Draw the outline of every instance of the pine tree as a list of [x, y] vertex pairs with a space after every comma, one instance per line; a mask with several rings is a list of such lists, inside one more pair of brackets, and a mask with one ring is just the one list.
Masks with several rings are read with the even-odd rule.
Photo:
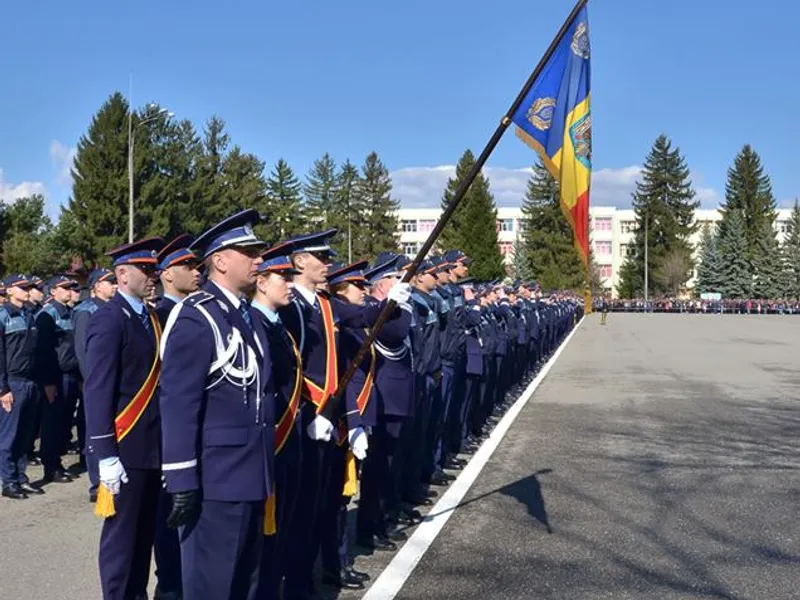
[[722, 295], [729, 299], [738, 299], [749, 298], [752, 292], [753, 285], [752, 268], [746, 256], [747, 242], [743, 216], [739, 211], [730, 211], [727, 215], [727, 225], [724, 231], [720, 232], [719, 248], [722, 265], [723, 284]]
[[571, 227], [564, 216], [560, 204], [560, 193], [558, 183], [538, 159], [533, 168], [533, 172], [527, 183], [527, 191], [521, 207], [522, 217], [521, 224], [526, 251], [525, 260], [533, 278], [537, 280], [544, 289], [583, 289], [585, 277], [585, 270], [573, 242], [574, 236]]
[[727, 226], [729, 214], [734, 211], [740, 211], [743, 218], [746, 238], [746, 258], [751, 261], [756, 260], [759, 254], [759, 239], [762, 235], [764, 223], [773, 223], [777, 217], [775, 200], [773, 195], [769, 176], [765, 173], [760, 157], [748, 143], [735, 157], [733, 166], [728, 169], [725, 196], [725, 201], [720, 209], [722, 216], [721, 230], [724, 231]]
[[697, 269], [697, 276], [696, 289], [698, 293], [721, 293], [722, 291], [724, 282], [722, 273], [723, 267], [721, 260], [719, 245], [719, 236], [714, 227], [710, 226], [706, 226], [703, 230], [699, 250], [699, 263]]
[[[264, 175], [265, 163], [253, 154], [244, 152], [239, 146], [234, 146], [231, 151], [223, 160], [221, 172], [224, 192], [221, 197], [222, 202], [214, 207], [223, 207], [223, 212], [215, 220], [220, 220], [236, 212], [247, 209], [256, 209], [265, 219], [269, 219], [268, 210], [267, 184]], [[268, 236], [269, 228], [263, 224], [255, 226], [256, 234], [274, 239], [274, 232]]]
[[315, 161], [307, 176], [304, 188], [306, 215], [309, 222], [309, 227], [318, 230], [324, 230], [340, 226], [343, 220], [341, 215], [337, 213], [336, 191], [337, 187], [337, 176], [335, 160], [326, 152], [321, 158]]
[[267, 180], [267, 193], [270, 228], [273, 233], [272, 238], [276, 235], [279, 240], [287, 239], [303, 232], [304, 226], [302, 199], [302, 185], [292, 169], [284, 159], [279, 159]]
[[788, 225], [788, 230], [784, 245], [784, 252], [788, 274], [787, 279], [787, 295], [792, 298], [800, 299], [800, 203], [795, 199]]
[[530, 268], [531, 261], [528, 255], [528, 249], [518, 230], [515, 239], [513, 247], [513, 259], [512, 264], [514, 277], [523, 281], [529, 281], [533, 279], [533, 274]]
[[[637, 227], [632, 254], [627, 258], [621, 270], [619, 289], [637, 295], [643, 291], [645, 260], [645, 237], [647, 237], [649, 279], [648, 284], [650, 295], [664, 294], [671, 288], [682, 287], [689, 278], [693, 266], [691, 256], [691, 236], [695, 232], [694, 211], [700, 206], [693, 190], [688, 167], [678, 147], [672, 148], [671, 141], [661, 134], [655, 141], [646, 159], [640, 180], [636, 184], [632, 202], [636, 216]], [[682, 281], [667, 281], [667, 273], [673, 274], [678, 270], [674, 267], [681, 256], [686, 263], [686, 274]], [[671, 268], [664, 268], [669, 255]]]
[[364, 257], [363, 250], [360, 243], [359, 234], [362, 230], [362, 226], [368, 226], [369, 220], [369, 215], [364, 213], [360, 199], [360, 178], [358, 168], [347, 159], [342, 165], [338, 174], [334, 194], [334, 202], [333, 213], [340, 216], [341, 221], [332, 224], [340, 229], [340, 233], [332, 244], [334, 248], [345, 261], [352, 262], [358, 257]]
[[103, 253], [127, 240], [128, 220], [127, 136], [128, 124], [128, 103], [118, 91], [108, 99], [94, 116], [88, 130], [79, 140], [73, 170], [73, 188], [67, 209], [74, 217], [79, 226], [79, 234], [74, 241], [80, 254], [89, 259], [98, 259], [103, 264], [109, 264]]
[[[487, 280], [503, 277], [505, 273], [503, 257], [500, 253], [496, 226], [491, 226], [497, 222], [497, 210], [489, 186], [489, 181], [483, 173], [479, 173], [473, 181], [450, 221], [444, 229], [438, 241], [438, 248], [443, 249], [460, 249], [474, 260], [469, 270], [475, 278]], [[449, 179], [441, 202], [443, 209], [448, 206], [453, 199], [458, 188], [476, 162], [471, 150], [466, 150], [456, 166], [456, 177]]]
[[785, 271], [783, 261], [783, 255], [776, 237], [776, 233], [772, 223], [763, 222], [758, 240], [756, 254], [752, 262], [753, 268], [753, 294], [755, 298], [764, 299], [772, 299], [782, 297], [785, 290]]
[[374, 257], [385, 251], [399, 251], [399, 226], [398, 211], [400, 207], [400, 202], [391, 196], [392, 183], [389, 171], [374, 151], [369, 153], [361, 167], [361, 173], [357, 198], [356, 213], [360, 216], [356, 238], [358, 250], [357, 255], [366, 258]]

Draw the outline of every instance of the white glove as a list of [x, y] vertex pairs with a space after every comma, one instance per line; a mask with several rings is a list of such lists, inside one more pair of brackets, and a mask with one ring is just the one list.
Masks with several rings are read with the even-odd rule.
[[388, 299], [395, 302], [402, 308], [408, 306], [411, 295], [411, 288], [410, 284], [403, 282], [398, 282], [390, 289], [387, 295]]
[[311, 439], [318, 441], [322, 441], [329, 442], [334, 428], [332, 423], [328, 419], [321, 415], [317, 415], [312, 423], [309, 424], [307, 428], [307, 433]]
[[368, 448], [368, 439], [365, 430], [360, 426], [348, 432], [348, 439], [351, 450], [356, 459], [360, 460], [364, 460], [366, 456]]
[[99, 460], [99, 477], [102, 484], [110, 491], [112, 495], [117, 495], [121, 487], [121, 483], [128, 483], [128, 476], [123, 466], [118, 457], [111, 457]]

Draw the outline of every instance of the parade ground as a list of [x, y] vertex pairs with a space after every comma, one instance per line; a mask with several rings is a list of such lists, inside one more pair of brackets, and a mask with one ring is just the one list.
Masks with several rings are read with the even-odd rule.
[[[323, 598], [482, 599], [653, 599], [702, 598], [779, 600], [797, 598], [800, 567], [800, 400], [800, 318], [793, 316], [611, 314], [605, 327], [597, 313], [586, 317], [541, 377], [536, 380], [449, 489], [443, 488], [425, 523], [408, 531], [409, 539], [399, 552], [362, 556], [355, 545], [356, 567], [372, 574], [373, 589], [357, 593], [321, 589]], [[92, 515], [85, 474], [75, 483], [46, 486], [47, 495], [0, 503], [0, 539], [4, 540], [2, 599], [75, 600], [100, 597], [96, 555], [101, 521]], [[32, 479], [41, 478], [41, 468], [32, 468]]]

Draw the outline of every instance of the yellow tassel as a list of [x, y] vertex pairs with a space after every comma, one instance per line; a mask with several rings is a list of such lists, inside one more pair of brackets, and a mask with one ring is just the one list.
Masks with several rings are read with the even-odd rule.
[[95, 505], [94, 514], [101, 518], [107, 518], [112, 517], [116, 514], [113, 496], [104, 484], [99, 484], [97, 496]]
[[276, 523], [276, 495], [274, 491], [268, 497], [265, 504], [265, 512], [263, 530], [263, 534], [266, 536], [270, 536], [275, 535], [277, 530]]
[[352, 451], [348, 450], [346, 455], [345, 476], [343, 491], [344, 496], [352, 497], [356, 494], [357, 490], [356, 461]]

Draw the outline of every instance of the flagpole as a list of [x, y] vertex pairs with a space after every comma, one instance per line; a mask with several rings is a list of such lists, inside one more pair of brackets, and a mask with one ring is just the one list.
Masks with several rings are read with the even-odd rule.
[[[578, 0], [574, 7], [503, 118], [483, 150], [440, 217], [436, 225], [405, 272], [402, 281], [407, 282], [415, 275], [416, 271], [449, 221], [474, 180], [481, 171], [489, 157], [512, 121], [513, 116], [521, 105], [530, 89], [538, 78], [580, 10], [587, 4], [588, 0]], [[379, 332], [395, 308], [395, 302], [389, 301], [384, 307], [353, 360], [339, 382], [336, 394], [339, 398], [348, 383], [363, 360]]]

